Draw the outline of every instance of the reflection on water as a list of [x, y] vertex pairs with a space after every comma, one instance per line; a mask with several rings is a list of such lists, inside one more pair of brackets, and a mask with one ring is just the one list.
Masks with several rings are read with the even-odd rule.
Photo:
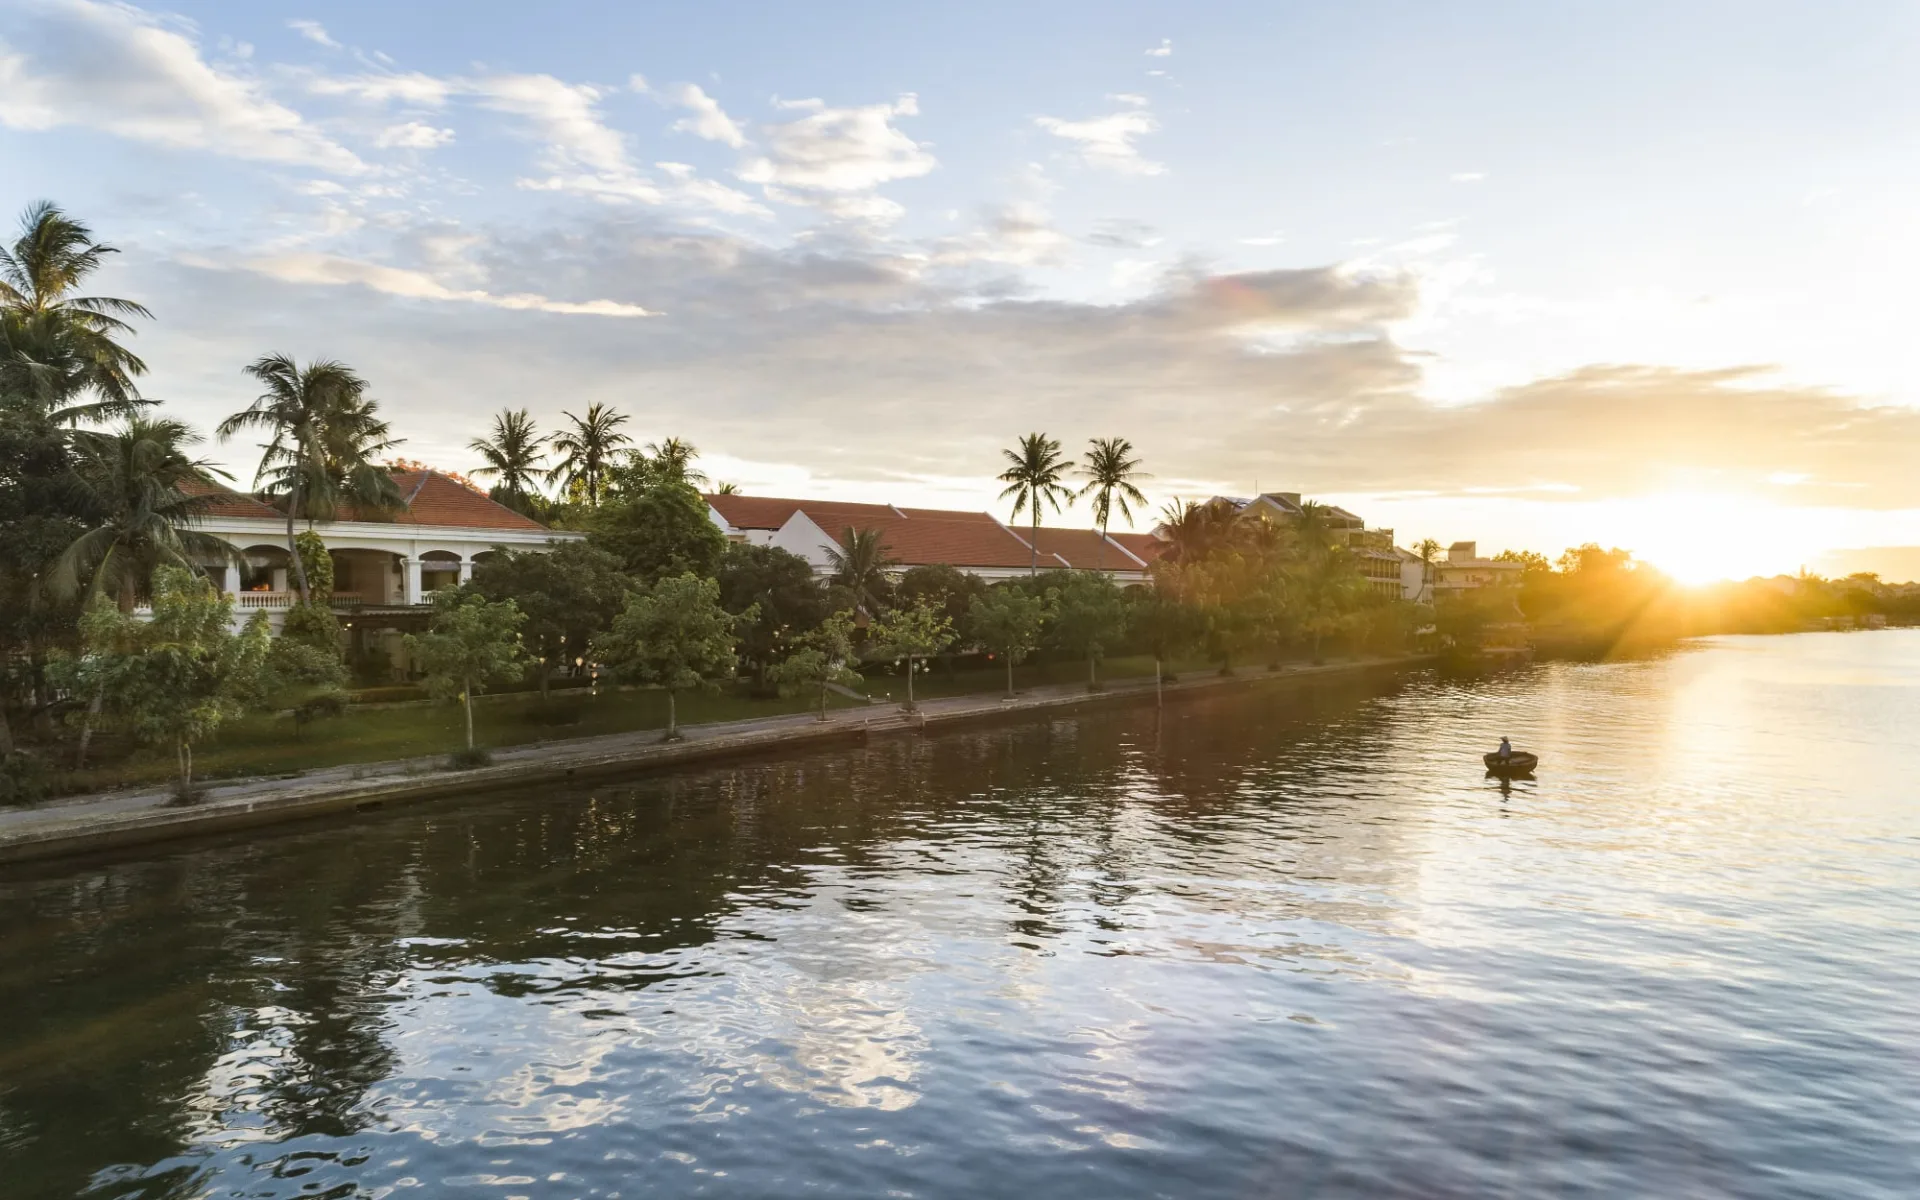
[[[24, 1197], [744, 1195], [1079, 1196], [1906, 1196], [1920, 1175], [1920, 634], [1896, 633], [1711, 641], [1651, 662], [1540, 667], [1490, 679], [1331, 687], [1299, 699], [1242, 696], [900, 741], [580, 792], [545, 789], [0, 880], [0, 1192]], [[1544, 756], [1539, 778], [1502, 787], [1477, 760], [1503, 732]]]

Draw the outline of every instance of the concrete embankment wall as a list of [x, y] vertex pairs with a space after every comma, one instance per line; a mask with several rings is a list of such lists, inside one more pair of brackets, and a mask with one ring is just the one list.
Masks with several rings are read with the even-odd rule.
[[[1099, 707], [1152, 704], [1156, 690], [1151, 682], [1092, 692], [1066, 690], [1008, 700], [987, 696], [950, 697], [928, 702], [912, 715], [893, 708], [835, 709], [826, 723], [799, 716], [685, 728], [686, 740], [662, 743], [657, 730], [520, 747], [498, 752], [493, 766], [461, 771], [441, 769], [432, 759], [329, 770], [298, 778], [243, 781], [211, 787], [203, 800], [188, 806], [169, 806], [163, 793], [92, 797], [31, 810], [7, 812], [0, 821], [0, 864], [124, 850], [174, 839], [218, 834], [316, 817], [524, 787], [545, 782], [583, 782], [838, 743], [852, 744], [876, 736], [939, 730], [980, 723], [1028, 720]], [[1183, 680], [1164, 687], [1168, 702], [1234, 690], [1277, 690], [1404, 670], [1428, 661], [1422, 656]]]

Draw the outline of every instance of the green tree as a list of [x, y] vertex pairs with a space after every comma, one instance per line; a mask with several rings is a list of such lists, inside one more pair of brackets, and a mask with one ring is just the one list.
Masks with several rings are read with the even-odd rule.
[[1150, 478], [1141, 468], [1141, 460], [1135, 455], [1133, 446], [1126, 438], [1091, 439], [1080, 469], [1086, 481], [1076, 498], [1092, 498], [1092, 517], [1101, 539], [1097, 549], [1096, 570], [1104, 569], [1104, 553], [1111, 516], [1115, 509], [1130, 523], [1134, 503], [1145, 507], [1146, 499], [1136, 482]]
[[848, 592], [858, 604], [871, 614], [880, 611], [890, 589], [889, 572], [899, 564], [888, 548], [883, 530], [847, 527], [842, 531], [839, 548], [828, 547], [826, 551], [832, 583]]
[[264, 389], [249, 407], [226, 418], [216, 430], [222, 441], [248, 430], [266, 434], [256, 480], [285, 506], [287, 549], [302, 605], [313, 604], [312, 591], [295, 540], [300, 519], [328, 519], [345, 503], [377, 512], [394, 509], [401, 501], [390, 474], [373, 459], [396, 444], [366, 393], [367, 383], [342, 363], [321, 359], [302, 367], [286, 355], [267, 355], [244, 368]]
[[77, 597], [61, 598], [43, 586], [56, 560], [101, 515], [90, 505], [85, 489], [76, 486], [67, 432], [30, 400], [0, 394], [0, 759], [14, 752], [9, 709], [45, 722], [53, 700], [44, 672], [51, 653], [74, 645], [81, 606]]
[[1143, 590], [1131, 604], [1128, 620], [1134, 638], [1152, 654], [1155, 660], [1157, 703], [1162, 697], [1161, 692], [1166, 674], [1165, 663], [1196, 646], [1205, 634], [1205, 619], [1197, 609], [1163, 587]]
[[1002, 657], [1005, 669], [1007, 698], [1015, 695], [1013, 668], [1039, 645], [1047, 623], [1053, 615], [1054, 599], [1052, 592], [1037, 594], [1027, 589], [998, 586], [971, 600], [966, 627], [970, 637]]
[[750, 622], [754, 614], [734, 615], [722, 608], [717, 581], [686, 573], [661, 579], [645, 590], [628, 595], [626, 607], [594, 644], [595, 657], [623, 678], [662, 686], [669, 700], [669, 721], [665, 740], [678, 740], [677, 693], [694, 687], [712, 691], [736, 672], [735, 629], [744, 620]]
[[164, 565], [193, 570], [196, 559], [220, 562], [235, 555], [227, 542], [193, 528], [204, 516], [213, 486], [211, 464], [188, 457], [186, 449], [200, 439], [181, 422], [136, 414], [117, 432], [76, 431], [70, 436], [74, 453], [73, 485], [84, 492], [86, 507], [95, 514], [89, 529], [74, 540], [53, 564], [49, 582], [58, 595], [75, 595], [84, 583], [90, 593], [113, 592], [122, 612], [131, 612], [154, 570]]
[[588, 508], [598, 510], [604, 498], [607, 484], [621, 449], [630, 444], [630, 439], [617, 430], [628, 421], [627, 416], [598, 402], [590, 403], [584, 416], [562, 412], [573, 425], [550, 437], [552, 451], [562, 457], [548, 472], [548, 480], [572, 489], [577, 483]]
[[826, 594], [806, 560], [780, 548], [737, 543], [727, 547], [715, 571], [723, 607], [730, 613], [755, 615], [739, 629], [741, 658], [754, 674], [757, 691], [778, 683], [769, 672], [800, 645], [803, 638], [819, 626], [830, 612]]
[[521, 637], [545, 701], [553, 671], [587, 654], [592, 638], [609, 627], [635, 583], [612, 554], [586, 543], [570, 540], [545, 551], [496, 550], [476, 564], [467, 587], [472, 592], [493, 601], [512, 601], [525, 616]]
[[804, 689], [818, 689], [818, 721], [826, 721], [828, 695], [832, 685], [852, 686], [862, 681], [854, 666], [858, 660], [854, 645], [855, 615], [848, 609], [830, 615], [816, 628], [800, 636], [791, 652], [771, 670], [772, 676], [784, 692], [789, 694]]
[[192, 795], [192, 748], [230, 719], [263, 702], [269, 677], [270, 638], [264, 613], [257, 613], [240, 635], [232, 631], [232, 597], [217, 592], [205, 578], [171, 566], [155, 571], [151, 620], [142, 620], [120, 611], [103, 597], [97, 597], [81, 620], [82, 654], [69, 664], [62, 681], [78, 692], [105, 696], [105, 708], [143, 742], [172, 745], [176, 756], [179, 793], [184, 797]]
[[494, 416], [490, 436], [472, 439], [468, 448], [483, 459], [483, 465], [472, 472], [475, 477], [492, 477], [497, 481], [489, 495], [492, 499], [524, 515], [532, 515], [539, 492], [537, 478], [542, 474], [540, 463], [545, 455], [546, 438], [538, 433], [535, 423], [526, 408], [516, 410], [503, 410]]
[[650, 444], [634, 454], [611, 475], [615, 490], [637, 495], [657, 486], [686, 486], [698, 489], [709, 483], [707, 475], [693, 465], [699, 453], [696, 447], [680, 438], [672, 437]]
[[1066, 483], [1072, 464], [1061, 455], [1060, 443], [1042, 433], [1031, 433], [1021, 438], [1016, 448], [1002, 451], [1007, 466], [996, 479], [1006, 485], [999, 498], [1013, 500], [1012, 518], [1017, 521], [1024, 511], [1031, 514], [1030, 574], [1037, 574], [1037, 542], [1043, 507], [1049, 505], [1058, 514], [1063, 503], [1072, 501], [1073, 493]]
[[687, 484], [652, 487], [637, 495], [622, 494], [612, 499], [596, 513], [590, 527], [590, 542], [618, 558], [623, 569], [645, 584], [685, 573], [712, 576], [727, 545], [725, 536], [711, 520], [705, 500]]
[[1048, 639], [1061, 650], [1086, 659], [1089, 669], [1088, 690], [1098, 689], [1098, 663], [1110, 647], [1118, 645], [1125, 635], [1128, 612], [1120, 591], [1105, 573], [1078, 571], [1053, 571], [1040, 576], [1040, 581], [1054, 593], [1054, 612]]
[[902, 659], [906, 665], [907, 695], [904, 708], [912, 712], [916, 707], [913, 684], [917, 663], [944, 651], [955, 640], [952, 624], [937, 606], [923, 602], [909, 606], [899, 606], [889, 611], [869, 627], [868, 659]]
[[519, 632], [525, 618], [512, 599], [496, 602], [455, 589], [447, 589], [434, 594], [434, 610], [427, 635], [406, 635], [406, 648], [425, 675], [428, 693], [437, 699], [460, 699], [464, 710], [466, 750], [474, 751], [473, 697], [490, 684], [518, 676], [523, 653]]
[[964, 626], [974, 600], [988, 592], [987, 584], [977, 577], [947, 564], [930, 564], [913, 567], [902, 573], [894, 588], [894, 596], [897, 602], [910, 605], [925, 601], [938, 607], [957, 630]]
[[[144, 363], [118, 341], [134, 332], [126, 318], [152, 318], [146, 307], [126, 299], [74, 294], [116, 248], [94, 241], [91, 230], [47, 201], [30, 206], [21, 218], [19, 236], [10, 245], [0, 246], [0, 391], [31, 399], [39, 410], [61, 424], [133, 415], [141, 401], [133, 379], [147, 370]], [[87, 392], [97, 397], [92, 404], [75, 405], [71, 401]]]

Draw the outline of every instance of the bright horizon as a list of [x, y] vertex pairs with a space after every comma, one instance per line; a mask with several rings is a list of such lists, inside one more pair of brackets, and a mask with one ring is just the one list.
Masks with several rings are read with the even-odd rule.
[[[1920, 100], [1905, 79], [1920, 41], [1920, 9], [1882, 2], [1814, 14], [1800, 5], [1627, 4], [1592, 13], [1384, 4], [1276, 12], [1270, 6], [1000, 5], [909, 12], [832, 7], [758, 13], [597, 11], [592, 6], [115, 4], [27, 0], [0, 17], [0, 210], [49, 198], [122, 250], [96, 284], [154, 309], [133, 345], [153, 368], [143, 390], [204, 431], [252, 398], [240, 366], [265, 352], [344, 359], [371, 380], [411, 458], [466, 472], [467, 445], [502, 407], [529, 407], [544, 428], [598, 400], [628, 411], [636, 442], [678, 435], [700, 446], [708, 472], [747, 491], [994, 510], [999, 449], [1038, 428], [1076, 457], [1090, 436], [1128, 436], [1153, 472], [1148, 519], [1168, 499], [1286, 489], [1346, 505], [1408, 546], [1426, 537], [1555, 555], [1585, 541], [1624, 547], [1683, 581], [1857, 568], [1920, 576], [1920, 372], [1909, 352], [1904, 281], [1920, 264], [1920, 167], [1910, 151]], [[247, 447], [209, 443], [210, 454], [250, 481]]]

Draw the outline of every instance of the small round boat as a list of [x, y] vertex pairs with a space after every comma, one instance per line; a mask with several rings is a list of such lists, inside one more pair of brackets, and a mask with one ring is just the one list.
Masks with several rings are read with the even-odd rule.
[[1497, 775], [1514, 776], [1530, 774], [1536, 769], [1539, 760], [1537, 755], [1520, 751], [1514, 751], [1505, 756], [1497, 752], [1485, 754], [1483, 760], [1489, 773]]

